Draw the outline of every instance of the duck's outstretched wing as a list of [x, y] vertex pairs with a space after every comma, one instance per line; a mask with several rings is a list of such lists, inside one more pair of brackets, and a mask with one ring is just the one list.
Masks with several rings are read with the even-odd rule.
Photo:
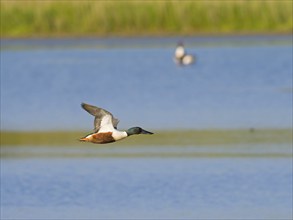
[[84, 103], [81, 104], [81, 105], [84, 110], [85, 110], [92, 115], [95, 116], [94, 125], [94, 132], [97, 132], [103, 127], [107, 129], [111, 130], [111, 127], [117, 128], [117, 126], [119, 122], [119, 120], [115, 118], [114, 117], [111, 113], [104, 109], [94, 106]]

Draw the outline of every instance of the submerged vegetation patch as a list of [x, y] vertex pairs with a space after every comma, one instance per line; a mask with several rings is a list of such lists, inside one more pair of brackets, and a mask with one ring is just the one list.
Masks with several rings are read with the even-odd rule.
[[156, 131], [154, 135], [150, 136], [143, 135], [133, 136], [121, 141], [110, 144], [100, 144], [82, 143], [77, 140], [86, 133], [82, 132], [1, 132], [1, 158], [28, 158], [33, 157], [40, 158], [44, 157], [49, 158], [64, 157], [75, 158], [91, 158], [95, 157], [106, 158], [143, 158], [147, 157], [160, 158], [198, 158], [196, 157], [204, 158], [242, 157], [275, 158], [292, 158], [292, 130], [288, 129], [265, 129], [257, 130], [196, 130], [160, 131]]
[[206, 1], [202, 0], [198, 1], [56, 1], [52, 0], [44, 1], [27, 1], [3, 0], [1, 3], [1, 37], [38, 37], [49, 36], [53, 37], [68, 36], [102, 36], [113, 35], [118, 36], [167, 35], [226, 34], [245, 33], [291, 33], [292, 29], [292, 1], [288, 0], [276, 1]]
[[[147, 145], [166, 146], [187, 146], [191, 145], [195, 146], [212, 145], [246, 144], [251, 144], [274, 143], [280, 144], [285, 143], [292, 143], [292, 129], [251, 129], [246, 130], [189, 130], [167, 131], [155, 131], [155, 134], [151, 136], [146, 135], [132, 136], [124, 140], [115, 143], [115, 145], [137, 146], [141, 145], [143, 146]], [[83, 144], [88, 146], [90, 143], [82, 143], [78, 141], [79, 138], [85, 136], [86, 132], [55, 131], [49, 132], [17, 132], [1, 131], [1, 146], [18, 146], [22, 145], [27, 146], [49, 145], [54, 146], [70, 146]], [[102, 146], [98, 145], [90, 144], [94, 146]]]

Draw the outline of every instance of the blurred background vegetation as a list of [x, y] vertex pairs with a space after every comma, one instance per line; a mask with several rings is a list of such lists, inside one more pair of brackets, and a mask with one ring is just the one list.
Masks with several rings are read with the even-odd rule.
[[155, 36], [178, 35], [221, 34], [245, 34], [292, 33], [292, 0], [265, 0], [245, 1], [247, 0], [207, 1], [202, 0], [194, 1], [61, 1], [48, 0], [44, 1], [29, 1], [1, 0], [1, 37], [7, 38], [16, 37], [66, 37], [71, 36], [75, 37], [90, 36]]

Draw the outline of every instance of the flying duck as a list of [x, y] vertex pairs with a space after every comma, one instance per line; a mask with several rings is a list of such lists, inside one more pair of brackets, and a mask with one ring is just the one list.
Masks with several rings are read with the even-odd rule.
[[175, 55], [174, 60], [176, 64], [181, 65], [189, 65], [194, 63], [195, 61], [195, 57], [193, 55], [187, 54], [186, 55], [185, 49], [183, 43], [179, 42], [177, 45], [175, 52]]
[[80, 141], [87, 142], [91, 142], [97, 144], [102, 144], [114, 142], [125, 138], [131, 135], [138, 134], [154, 134], [139, 127], [134, 127], [130, 128], [126, 131], [121, 131], [117, 130], [117, 126], [119, 122], [119, 120], [115, 118], [114, 117], [111, 113], [104, 109], [94, 106], [88, 104], [82, 103], [81, 105], [83, 109], [87, 111], [91, 115], [95, 116], [94, 123], [94, 133], [88, 135], [80, 139]]

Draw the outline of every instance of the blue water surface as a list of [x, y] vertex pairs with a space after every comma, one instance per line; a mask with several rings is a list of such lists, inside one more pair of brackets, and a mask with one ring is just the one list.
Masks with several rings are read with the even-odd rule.
[[38, 159], [1, 159], [1, 219], [144, 219], [261, 219], [292, 219], [292, 159], [256, 158], [224, 158], [220, 159], [202, 158], [171, 158], [167, 159], [155, 158], [64, 158]]
[[31, 130], [68, 129], [75, 130], [84, 129], [91, 130], [93, 118], [80, 108], [80, 103], [85, 102], [102, 107], [110, 111], [121, 121], [119, 127], [124, 128], [138, 125], [150, 130], [154, 129], [203, 128], [237, 128], [268, 127], [287, 128], [292, 126], [292, 47], [291, 36], [280, 36], [260, 37], [192, 38], [183, 39], [188, 52], [197, 56], [196, 65], [185, 67], [176, 66], [172, 59], [178, 38], [134, 38], [55, 40], [3, 40], [1, 48], [1, 130]]

